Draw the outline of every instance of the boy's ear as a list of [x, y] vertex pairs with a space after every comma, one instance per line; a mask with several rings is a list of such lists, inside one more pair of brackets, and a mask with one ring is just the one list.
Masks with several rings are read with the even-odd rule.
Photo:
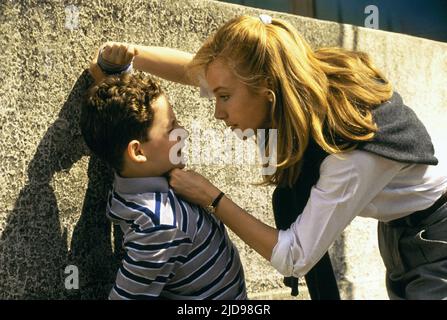
[[141, 143], [137, 140], [133, 140], [128, 143], [127, 149], [127, 153], [130, 159], [131, 160], [138, 163], [142, 163], [147, 161], [147, 158], [142, 148], [142, 147]]

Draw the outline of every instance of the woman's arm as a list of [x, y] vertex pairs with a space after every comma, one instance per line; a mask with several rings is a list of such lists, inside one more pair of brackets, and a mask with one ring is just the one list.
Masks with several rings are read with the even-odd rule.
[[186, 76], [186, 65], [190, 63], [193, 57], [193, 54], [178, 50], [164, 47], [140, 46], [135, 46], [135, 54], [133, 64], [134, 68], [138, 70], [144, 71], [170, 81], [188, 85], [198, 85]]
[[237, 235], [247, 244], [262, 256], [269, 261], [271, 260], [272, 252], [278, 240], [278, 230], [275, 229], [265, 224], [251, 215], [241, 208], [226, 196], [224, 196], [220, 201], [215, 211], [215, 215]]
[[144, 71], [164, 79], [182, 84], [199, 86], [198, 81], [191, 79], [187, 76], [186, 67], [192, 60], [193, 55], [189, 53], [171, 48], [147, 46], [135, 45], [125, 43], [107, 42], [98, 49], [94, 56], [90, 66], [90, 71], [96, 82], [101, 81], [105, 76], [100, 69], [97, 63], [98, 56], [102, 51], [102, 58], [109, 63], [119, 65], [129, 64], [133, 57], [133, 69]]
[[[239, 237], [262, 256], [266, 259], [270, 261], [273, 249], [278, 241], [278, 230], [275, 229], [265, 224], [248, 213], [233, 202], [228, 197], [224, 196], [219, 202], [215, 211], [215, 215]], [[216, 198], [220, 191], [206, 179], [200, 175], [192, 171], [185, 171], [178, 169], [174, 169], [170, 174], [170, 183], [174, 190], [184, 198], [189, 201], [204, 207], [208, 206]]]

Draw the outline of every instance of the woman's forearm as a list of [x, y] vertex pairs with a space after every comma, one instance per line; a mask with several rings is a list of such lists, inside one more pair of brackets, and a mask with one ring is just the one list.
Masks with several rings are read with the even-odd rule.
[[164, 47], [140, 46], [135, 46], [136, 52], [133, 63], [133, 67], [138, 70], [144, 71], [164, 79], [171, 81], [188, 85], [197, 85], [193, 80], [188, 78], [186, 72], [186, 65], [193, 59], [193, 54], [178, 50]]
[[220, 201], [214, 214], [239, 237], [262, 256], [269, 261], [270, 261], [273, 249], [278, 240], [278, 230], [275, 229], [265, 224], [242, 209], [231, 200], [224, 196]]
[[[252, 248], [269, 261], [271, 260], [272, 252], [278, 240], [279, 231], [269, 226], [252, 216], [242, 209], [227, 197], [223, 196], [218, 203], [214, 214], [239, 237]], [[205, 207], [214, 201], [221, 191], [199, 174], [193, 171], [187, 171], [176, 168], [169, 172], [169, 183], [176, 193], [186, 200], [201, 206]]]

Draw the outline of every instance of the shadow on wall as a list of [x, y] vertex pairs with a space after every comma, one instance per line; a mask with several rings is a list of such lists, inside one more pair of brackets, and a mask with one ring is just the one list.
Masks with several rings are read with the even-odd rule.
[[[13, 210], [9, 215], [0, 240], [0, 299], [101, 299], [106, 298], [114, 280], [119, 263], [119, 253], [112, 252], [110, 225], [105, 215], [106, 194], [112, 180], [111, 170], [96, 158], [91, 157], [88, 167], [88, 187], [86, 192], [81, 216], [74, 230], [70, 250], [67, 246], [67, 230], [61, 230], [60, 212], [55, 194], [51, 184], [53, 177], [56, 172], [70, 169], [82, 156], [88, 154], [88, 150], [83, 141], [79, 128], [80, 103], [91, 82], [88, 72], [84, 71], [77, 81], [60, 111], [57, 119], [49, 128], [40, 142], [36, 152], [27, 169], [28, 181], [19, 194]], [[68, 265], [76, 265], [79, 270], [79, 290], [66, 290], [64, 269]], [[119, 242], [119, 234], [114, 238]]]
[[[110, 291], [116, 276], [116, 273], [123, 255], [121, 244], [122, 234], [119, 227], [113, 227], [114, 236], [113, 238], [114, 244], [112, 249], [111, 226], [105, 214], [107, 199], [107, 194], [113, 179], [112, 171], [100, 160], [92, 156], [89, 163], [88, 170], [89, 181], [85, 197], [81, 216], [74, 230], [71, 245], [70, 260], [69, 264], [76, 265], [79, 269], [80, 282], [79, 286], [79, 290], [69, 290], [69, 297], [77, 299], [106, 299]], [[114, 252], [113, 248], [119, 249]]]

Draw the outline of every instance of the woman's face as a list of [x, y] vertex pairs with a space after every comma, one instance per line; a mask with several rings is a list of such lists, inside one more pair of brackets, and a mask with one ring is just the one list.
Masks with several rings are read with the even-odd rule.
[[215, 114], [215, 118], [224, 121], [226, 125], [232, 129], [239, 129], [243, 131], [250, 129], [257, 130], [255, 129], [269, 128], [270, 120], [270, 104], [268, 90], [266, 89], [258, 93], [251, 92], [248, 86], [241, 82], [222, 59], [217, 59], [208, 66], [206, 74], [206, 78], [210, 91], [216, 96]]

